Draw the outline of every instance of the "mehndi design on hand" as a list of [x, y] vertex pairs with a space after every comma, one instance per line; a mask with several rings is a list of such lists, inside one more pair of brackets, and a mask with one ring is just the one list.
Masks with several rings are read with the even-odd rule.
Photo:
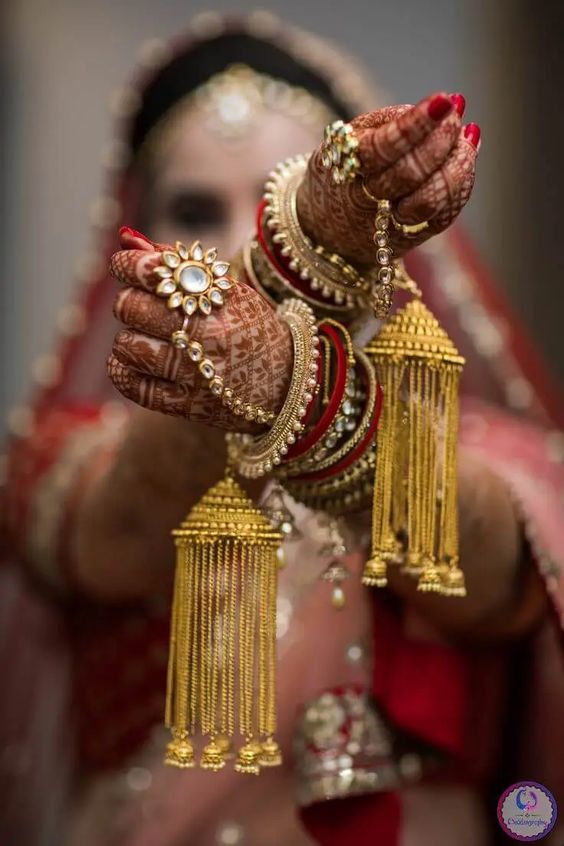
[[323, 163], [324, 144], [320, 146], [311, 157], [307, 174], [298, 191], [298, 213], [304, 230], [309, 237], [362, 267], [373, 265], [375, 254], [372, 240], [375, 206], [362, 189], [365, 184], [371, 196], [391, 201], [395, 223], [414, 225], [428, 220], [428, 226], [419, 232], [404, 232], [400, 225], [391, 231], [391, 247], [396, 258], [449, 226], [456, 218], [469, 198], [473, 184], [478, 142], [472, 124], [462, 128], [459, 109], [447, 94], [436, 94], [413, 106], [388, 107], [356, 118], [350, 122], [359, 145], [355, 152], [359, 159], [361, 176], [337, 185]]
[[222, 405], [209, 391], [197, 368], [184, 351], [175, 347], [170, 341], [172, 334], [182, 330], [184, 312], [168, 308], [163, 296], [154, 296], [163, 278], [154, 271], [163, 264], [161, 246], [159, 252], [153, 251], [148, 243], [147, 250], [122, 250], [113, 255], [110, 268], [112, 275], [126, 287], [118, 293], [114, 308], [116, 316], [127, 327], [116, 336], [108, 366], [110, 378], [124, 395], [145, 407], [231, 430], [258, 432], [262, 425], [243, 419], [248, 405], [261, 407], [267, 412], [275, 412], [281, 407], [288, 387], [292, 357], [292, 342], [286, 325], [276, 317], [269, 305], [246, 284], [233, 285], [225, 308], [214, 308], [208, 317], [198, 309], [190, 318], [190, 336], [205, 345], [206, 354], [215, 364], [217, 372], [242, 402], [232, 410]]

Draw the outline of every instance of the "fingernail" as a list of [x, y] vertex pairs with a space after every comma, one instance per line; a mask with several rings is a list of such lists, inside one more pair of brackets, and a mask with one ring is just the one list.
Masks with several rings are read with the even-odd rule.
[[130, 227], [126, 226], [122, 226], [119, 231], [120, 236], [127, 234], [140, 238], [147, 242], [147, 243], [152, 244], [149, 238], [142, 233]]
[[480, 144], [481, 132], [480, 126], [474, 123], [470, 123], [464, 127], [464, 135], [465, 139], [469, 141], [477, 150]]
[[450, 98], [441, 94], [432, 98], [428, 106], [428, 115], [435, 121], [439, 121], [449, 113], [453, 109], [453, 104]]
[[459, 117], [463, 116], [466, 106], [466, 101], [464, 96], [460, 93], [453, 93], [450, 97], [452, 103]]

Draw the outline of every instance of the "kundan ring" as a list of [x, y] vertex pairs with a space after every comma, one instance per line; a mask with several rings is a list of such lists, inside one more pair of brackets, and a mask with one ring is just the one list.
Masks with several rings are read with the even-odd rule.
[[216, 247], [205, 250], [197, 240], [188, 248], [183, 243], [177, 242], [174, 250], [164, 250], [162, 254], [163, 264], [155, 268], [155, 273], [161, 280], [156, 289], [156, 295], [167, 298], [167, 304], [170, 309], [181, 309], [188, 318], [198, 311], [205, 316], [210, 314], [213, 306], [220, 307], [224, 305], [224, 294], [235, 285], [235, 280], [227, 275], [230, 265], [227, 261], [218, 260]]
[[357, 154], [358, 140], [355, 136], [352, 125], [338, 120], [326, 127], [321, 155], [321, 160], [323, 167], [331, 171], [332, 178], [337, 185], [354, 180], [360, 170], [360, 161]]
[[217, 259], [216, 247], [204, 250], [200, 242], [196, 241], [189, 248], [177, 241], [174, 250], [164, 250], [162, 254], [163, 263], [154, 270], [160, 281], [156, 289], [156, 295], [167, 299], [167, 308], [181, 310], [184, 316], [181, 329], [171, 333], [171, 343], [179, 349], [185, 350], [205, 380], [211, 393], [236, 415], [244, 416], [247, 421], [256, 421], [262, 424], [271, 424], [275, 415], [264, 407], [245, 402], [226, 386], [222, 377], [217, 373], [214, 363], [206, 356], [202, 344], [188, 334], [189, 317], [198, 312], [207, 317], [212, 311], [212, 307], [221, 308], [224, 304], [224, 294], [236, 284], [236, 280], [227, 275], [230, 266], [228, 262]]

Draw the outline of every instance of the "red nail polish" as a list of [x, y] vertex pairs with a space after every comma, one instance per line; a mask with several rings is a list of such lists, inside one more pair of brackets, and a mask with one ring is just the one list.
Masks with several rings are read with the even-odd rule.
[[453, 109], [453, 104], [450, 98], [441, 94], [432, 98], [428, 106], [428, 113], [431, 118], [437, 122], [447, 115]]
[[466, 101], [463, 95], [459, 93], [455, 93], [451, 95], [451, 100], [456, 111], [460, 118], [463, 116], [466, 106]]
[[464, 127], [464, 136], [477, 150], [480, 142], [481, 133], [481, 129], [476, 123], [470, 123]]
[[144, 234], [130, 227], [126, 226], [122, 226], [119, 231], [120, 236], [127, 234], [140, 238], [149, 243], [153, 243]]

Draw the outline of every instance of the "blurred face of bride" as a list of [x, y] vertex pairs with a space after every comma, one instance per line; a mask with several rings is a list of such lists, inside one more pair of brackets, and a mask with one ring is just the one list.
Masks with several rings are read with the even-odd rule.
[[252, 229], [257, 205], [261, 197], [265, 179], [277, 162], [291, 155], [312, 150], [322, 138], [322, 126], [317, 130], [283, 114], [264, 109], [258, 115], [254, 125], [241, 139], [230, 140], [207, 128], [201, 114], [195, 108], [181, 117], [167, 135], [164, 143], [156, 154], [147, 183], [143, 226], [151, 238], [163, 243], [173, 243], [177, 239], [188, 243], [199, 238], [204, 244], [217, 246], [220, 255], [231, 256], [244, 242]]

